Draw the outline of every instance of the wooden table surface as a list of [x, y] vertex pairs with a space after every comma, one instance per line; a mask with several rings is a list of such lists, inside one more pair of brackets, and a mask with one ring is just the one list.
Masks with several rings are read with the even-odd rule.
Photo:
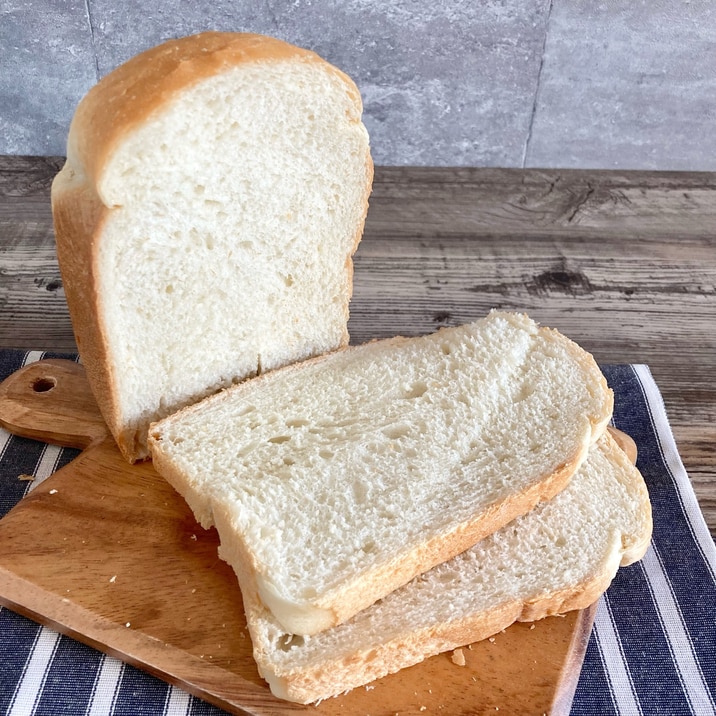
[[[355, 258], [354, 294], [349, 328], [355, 344], [376, 337], [418, 334], [476, 319], [494, 307], [522, 311], [576, 340], [602, 363], [648, 363], [661, 390], [677, 443], [712, 534], [716, 536], [716, 201], [716, 173], [695, 173], [419, 168], [378, 168], [365, 233]], [[56, 261], [49, 200], [50, 182], [64, 161], [57, 157], [0, 157], [0, 348], [76, 350]]]

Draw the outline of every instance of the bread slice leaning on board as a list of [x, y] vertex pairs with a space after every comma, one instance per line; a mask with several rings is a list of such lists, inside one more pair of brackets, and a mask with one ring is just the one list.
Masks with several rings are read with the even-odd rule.
[[149, 423], [244, 378], [347, 345], [348, 304], [352, 291], [352, 255], [361, 237], [373, 172], [359, 91], [347, 76], [309, 51], [260, 35], [209, 32], [168, 42], [136, 56], [102, 79], [79, 104], [70, 128], [66, 164], [53, 183], [52, 202], [59, 263], [79, 351], [99, 407], [124, 456], [131, 461], [147, 457], [146, 436]]
[[243, 591], [263, 603], [286, 632], [307, 635], [335, 626], [427, 570], [469, 548], [479, 540], [561, 491], [586, 457], [590, 447], [604, 432], [612, 413], [613, 395], [592, 357], [558, 332], [540, 327], [524, 315], [493, 312], [479, 322], [417, 338], [375, 341], [272, 372], [224, 391], [151, 426], [149, 441], [155, 468], [182, 494], [203, 526], [217, 525], [221, 556], [233, 566]]
[[564, 491], [451, 560], [418, 577], [341, 625], [311, 637], [298, 637], [286, 633], [250, 591], [243, 598], [258, 669], [277, 697], [306, 703], [334, 696], [435, 655], [491, 636], [517, 621], [531, 621], [591, 605], [607, 589], [619, 566], [640, 560], [648, 547], [652, 527], [649, 497], [642, 477], [607, 432], [591, 449], [588, 457]]

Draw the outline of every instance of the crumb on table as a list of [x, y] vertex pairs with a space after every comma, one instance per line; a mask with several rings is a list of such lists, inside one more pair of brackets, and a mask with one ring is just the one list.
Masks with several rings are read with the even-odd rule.
[[463, 650], [460, 648], [454, 650], [452, 654], [451, 659], [453, 663], [459, 666], [465, 666], [466, 664], [465, 656]]

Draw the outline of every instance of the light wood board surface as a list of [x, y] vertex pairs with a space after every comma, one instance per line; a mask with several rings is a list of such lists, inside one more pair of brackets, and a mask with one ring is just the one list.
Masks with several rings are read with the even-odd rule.
[[[413, 335], [479, 318], [493, 307], [521, 310], [577, 341], [603, 363], [647, 363], [662, 393], [679, 450], [712, 534], [716, 535], [716, 206], [716, 174], [704, 173], [417, 168], [377, 167], [364, 237], [355, 256], [354, 294], [349, 327], [354, 343], [398, 333]], [[64, 162], [58, 157], [0, 157], [0, 347], [64, 350], [76, 350], [56, 261], [49, 200], [50, 182]]]
[[300, 712], [334, 714], [495, 714], [568, 714], [594, 616], [593, 608], [528, 624], [516, 624], [488, 640], [464, 648], [465, 666], [454, 664], [450, 654], [437, 655], [420, 664], [315, 707], [303, 707], [274, 699], [255, 669], [237, 581], [231, 569], [217, 557], [217, 532], [198, 527], [186, 503], [147, 463], [128, 465], [107, 433], [81, 366], [69, 361], [44, 361], [28, 365], [0, 384], [0, 425], [20, 435], [85, 449], [78, 458], [36, 488], [0, 521], [0, 603], [176, 684], [198, 696], [232, 712], [269, 715]]

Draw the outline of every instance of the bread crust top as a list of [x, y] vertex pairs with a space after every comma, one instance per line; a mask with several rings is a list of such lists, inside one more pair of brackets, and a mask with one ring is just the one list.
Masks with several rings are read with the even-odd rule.
[[343, 81], [353, 101], [362, 109], [360, 93], [349, 77], [313, 52], [270, 37], [248, 33], [208, 32], [168, 41], [137, 55], [115, 69], [91, 88], [78, 107], [70, 126], [67, 150], [68, 163], [85, 174], [90, 183], [97, 184], [112, 152], [126, 135], [146, 121], [152, 113], [165, 107], [177, 94], [205, 79], [245, 63], [293, 60], [318, 63]]

